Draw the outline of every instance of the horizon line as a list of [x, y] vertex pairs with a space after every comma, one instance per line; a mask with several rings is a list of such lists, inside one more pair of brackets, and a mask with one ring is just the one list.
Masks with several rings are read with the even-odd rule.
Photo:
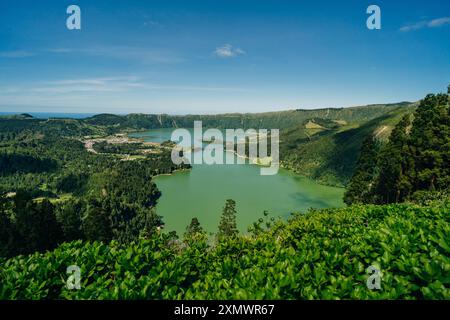
[[394, 105], [409, 105], [414, 104], [419, 102], [420, 100], [416, 101], [403, 101], [384, 103], [373, 103], [361, 105], [355, 105], [343, 107], [330, 107], [306, 108], [294, 108], [277, 110], [256, 112], [234, 112], [200, 113], [160, 113], [138, 112], [121, 113], [107, 112], [77, 112], [69, 111], [65, 112], [43, 111], [1, 111], [0, 109], [0, 114], [8, 115], [35, 114], [58, 114], [65, 115], [69, 114], [76, 115], [88, 115], [92, 116], [103, 115], [115, 115], [119, 116], [138, 115], [157, 115], [180, 116], [205, 115], [219, 115], [242, 114], [251, 114], [274, 113], [280, 112], [299, 111], [312, 111], [327, 110], [334, 109], [332, 110], [345, 109], [378, 106], [383, 105], [387, 106]]

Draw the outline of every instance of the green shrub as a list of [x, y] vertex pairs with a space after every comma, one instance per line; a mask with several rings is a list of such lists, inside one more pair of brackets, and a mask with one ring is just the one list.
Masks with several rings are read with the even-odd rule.
[[[204, 242], [186, 244], [172, 239], [165, 235], [159, 235], [150, 240], [143, 240], [127, 245], [112, 242], [108, 244], [78, 241], [65, 244], [50, 252], [17, 257], [7, 260], [0, 260], [0, 299], [450, 299], [450, 267], [449, 220], [450, 207], [448, 202], [442, 205], [424, 207], [413, 205], [356, 206], [339, 209], [330, 209], [294, 215], [288, 222], [275, 222], [269, 230], [250, 236], [243, 235], [221, 241], [211, 248]], [[68, 277], [66, 267], [77, 264], [81, 269], [81, 289], [73, 291], [66, 289], [65, 282]], [[380, 290], [369, 290], [366, 285], [368, 275], [365, 270], [371, 265], [378, 266], [382, 274]]]

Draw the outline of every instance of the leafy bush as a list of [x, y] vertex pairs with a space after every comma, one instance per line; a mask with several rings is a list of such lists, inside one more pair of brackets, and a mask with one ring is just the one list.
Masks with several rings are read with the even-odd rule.
[[[163, 235], [126, 245], [113, 241], [108, 245], [97, 242], [84, 242], [80, 241], [64, 244], [50, 252], [17, 257], [7, 260], [0, 260], [0, 299], [450, 299], [450, 266], [449, 223], [450, 204], [445, 204], [423, 207], [415, 205], [355, 206], [339, 209], [330, 209], [294, 215], [288, 222], [276, 222], [266, 231], [249, 236], [243, 235], [223, 240], [210, 247], [206, 241], [192, 242], [187, 245]], [[66, 267], [77, 264], [81, 269], [81, 290], [70, 291], [64, 286], [67, 278]], [[371, 265], [378, 266], [382, 274], [380, 290], [369, 290], [366, 285], [368, 275], [365, 270]]]

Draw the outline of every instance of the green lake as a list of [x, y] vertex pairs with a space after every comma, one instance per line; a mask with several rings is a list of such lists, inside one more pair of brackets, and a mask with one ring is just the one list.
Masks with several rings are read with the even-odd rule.
[[[260, 167], [255, 165], [194, 165], [190, 171], [180, 171], [170, 175], [162, 175], [155, 178], [155, 182], [162, 193], [156, 208], [158, 214], [163, 216], [166, 231], [175, 230], [181, 236], [193, 217], [197, 217], [203, 227], [209, 232], [215, 232], [217, 228], [226, 199], [234, 199], [236, 203], [238, 229], [245, 232], [249, 226], [263, 216], [263, 210], [269, 211], [270, 216], [286, 218], [293, 212], [304, 212], [310, 208], [317, 208], [340, 207], [344, 205], [342, 200], [344, 189], [321, 185], [307, 178], [296, 175], [284, 169], [280, 169], [277, 175], [267, 176], [260, 175]], [[129, 136], [142, 138], [146, 141], [159, 142], [170, 140], [173, 129], [158, 129], [145, 132], [132, 134]]]

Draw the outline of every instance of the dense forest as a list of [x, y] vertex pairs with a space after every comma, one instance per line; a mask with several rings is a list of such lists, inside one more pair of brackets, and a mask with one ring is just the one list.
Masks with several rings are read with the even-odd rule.
[[[174, 165], [171, 160], [170, 150], [165, 149], [136, 158], [128, 159], [112, 152], [106, 153], [89, 153], [78, 137], [56, 137], [51, 129], [27, 129], [8, 134], [9, 127], [0, 127], [5, 138], [1, 141], [0, 162], [0, 191], [1, 195], [0, 216], [0, 256], [7, 257], [52, 249], [61, 243], [75, 240], [110, 241], [130, 242], [141, 237], [150, 237], [156, 229], [163, 226], [162, 218], [155, 213], [154, 207], [161, 194], [152, 180], [155, 175], [173, 172], [178, 169], [188, 169], [188, 165]], [[142, 145], [124, 144], [120, 150], [127, 145], [127, 152], [139, 150]]]
[[444, 196], [449, 194], [450, 176], [450, 86], [448, 94], [429, 95], [421, 101], [417, 109], [412, 116], [408, 114], [403, 117], [393, 130], [387, 143], [380, 143], [375, 135], [370, 135], [366, 137], [352, 178], [345, 196], [345, 202], [349, 204], [356, 203], [392, 203], [403, 202], [408, 199], [420, 198], [431, 193]]
[[[450, 233], [449, 173], [450, 141], [450, 86], [447, 94], [429, 95], [419, 102], [340, 109], [300, 110], [260, 114], [201, 116], [135, 115], [100, 115], [82, 120], [64, 119], [35, 119], [27, 114], [0, 118], [0, 299], [289, 299], [449, 299]], [[216, 234], [212, 237], [204, 231], [199, 220], [193, 217], [183, 236], [163, 229], [164, 218], [157, 215], [154, 207], [161, 195], [152, 179], [156, 175], [190, 168], [186, 165], [174, 166], [170, 158], [170, 145], [150, 146], [123, 138], [123, 134], [138, 130], [165, 127], [189, 126], [200, 118], [206, 127], [233, 128], [278, 128], [282, 129], [280, 151], [282, 166], [324, 183], [347, 186], [345, 200], [348, 208], [317, 210], [294, 214], [286, 221], [273, 218], [267, 211], [242, 235], [236, 229], [237, 209], [233, 198], [225, 202]], [[83, 277], [81, 290], [71, 291], [65, 286], [66, 268], [70, 265], [80, 266]], [[365, 285], [367, 270], [373, 264], [383, 271], [383, 290], [369, 290]]]

